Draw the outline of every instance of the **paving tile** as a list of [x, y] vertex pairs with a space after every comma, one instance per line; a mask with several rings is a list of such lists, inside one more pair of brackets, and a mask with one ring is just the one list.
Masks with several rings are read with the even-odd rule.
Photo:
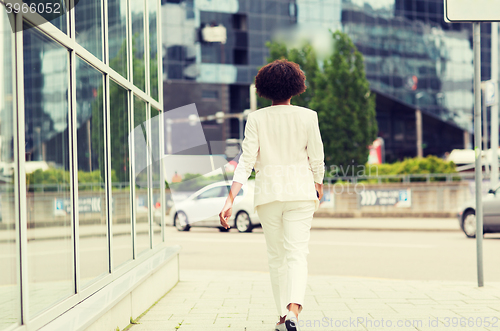
[[[445, 319], [500, 317], [500, 283], [489, 283], [487, 288], [478, 288], [471, 282], [417, 281], [390, 280], [340, 276], [309, 276], [303, 312], [299, 317], [303, 330], [314, 330], [377, 331], [394, 329], [399, 331], [480, 330], [500, 330], [500, 319], [497, 327], [486, 327], [477, 324], [474, 328], [452, 328], [444, 326]], [[268, 274], [255, 272], [201, 271], [181, 270], [181, 282], [140, 319], [138, 324], [131, 326], [130, 331], [145, 331], [170, 330], [174, 331], [205, 330], [272, 331], [277, 320], [277, 315]], [[375, 323], [382, 320], [392, 322], [392, 328]], [[394, 326], [397, 321], [407, 322], [398, 327]], [[360, 323], [351, 323], [361, 318]], [[431, 321], [437, 325], [431, 326]]]

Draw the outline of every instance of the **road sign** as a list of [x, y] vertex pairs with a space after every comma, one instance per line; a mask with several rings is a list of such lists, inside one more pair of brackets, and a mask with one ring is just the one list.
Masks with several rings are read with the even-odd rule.
[[[80, 214], [85, 213], [101, 213], [101, 197], [81, 197], [78, 199], [79, 203], [78, 211]], [[65, 216], [71, 214], [71, 201], [68, 199], [56, 198], [54, 201], [54, 216]]]
[[444, 20], [447, 22], [471, 22], [500, 21], [500, 1], [496, 0], [444, 0]]
[[404, 190], [362, 190], [359, 194], [361, 198], [360, 203], [361, 206], [383, 206], [406, 207], [411, 207], [411, 189]]

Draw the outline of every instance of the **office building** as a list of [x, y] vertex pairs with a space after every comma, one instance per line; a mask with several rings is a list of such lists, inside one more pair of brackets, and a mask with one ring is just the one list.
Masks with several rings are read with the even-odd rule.
[[[211, 0], [162, 0], [164, 76], [164, 106], [166, 111], [195, 101], [201, 116], [221, 111], [228, 113], [237, 113], [249, 108], [249, 86], [253, 81], [258, 68], [267, 63], [268, 50], [265, 43], [273, 38], [276, 29], [294, 29], [311, 38], [339, 29], [347, 33], [364, 56], [366, 73], [373, 92], [377, 94], [377, 118], [380, 130], [379, 135], [384, 138], [387, 151], [387, 162], [407, 157], [432, 154], [441, 156], [455, 148], [472, 147], [473, 73], [472, 30], [470, 24], [443, 22], [443, 0]], [[222, 127], [214, 121], [203, 124], [207, 140], [222, 140], [239, 137], [237, 120], [227, 120]], [[483, 24], [482, 33], [483, 50], [482, 57], [483, 80], [489, 78], [489, 24]], [[224, 35], [223, 41], [217, 39], [217, 34]]]

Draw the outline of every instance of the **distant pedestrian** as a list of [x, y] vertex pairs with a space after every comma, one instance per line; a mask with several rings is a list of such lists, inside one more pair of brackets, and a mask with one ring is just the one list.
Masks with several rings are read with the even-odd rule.
[[273, 293], [280, 321], [275, 325], [275, 330], [299, 330], [298, 315], [302, 310], [307, 282], [307, 258], [311, 224], [314, 211], [318, 209], [319, 201], [323, 195], [324, 159], [323, 145], [319, 129], [317, 113], [311, 109], [290, 105], [291, 98], [306, 91], [305, 76], [298, 64], [283, 59], [275, 61], [261, 68], [255, 79], [257, 93], [262, 97], [272, 100], [272, 106], [260, 109], [248, 115], [242, 147], [243, 152], [235, 172], [230, 192], [225, 204], [219, 216], [221, 224], [226, 229], [230, 228], [228, 221], [232, 213], [233, 202], [243, 184], [245, 184], [254, 168], [256, 173], [254, 205], [260, 219], [266, 240], [270, 274]]
[[179, 176], [177, 172], [175, 172], [173, 177], [172, 178], [171, 182], [174, 183], [178, 183], [182, 182], [182, 177], [180, 175]]

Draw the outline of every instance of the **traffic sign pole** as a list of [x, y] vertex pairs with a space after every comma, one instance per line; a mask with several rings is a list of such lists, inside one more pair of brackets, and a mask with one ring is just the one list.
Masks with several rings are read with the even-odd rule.
[[482, 173], [481, 150], [481, 142], [482, 138], [481, 131], [481, 59], [480, 36], [480, 22], [473, 22], [473, 37], [474, 59], [474, 94], [475, 98], [474, 107], [474, 132], [475, 154], [475, 179], [476, 185], [475, 189], [476, 207], [476, 235], [477, 267], [478, 287], [484, 286], [483, 275], [483, 219], [482, 190]]
[[[458, 22], [473, 22], [474, 68], [474, 94], [475, 98], [474, 107], [474, 129], [475, 163], [476, 201], [476, 237], [478, 286], [483, 287], [483, 252], [482, 248], [483, 236], [483, 220], [482, 187], [481, 138], [481, 91], [480, 22], [496, 22], [500, 21], [500, 1], [488, 0], [444, 0], [444, 20], [451, 23]], [[492, 80], [494, 84], [493, 94], [495, 98], [492, 109], [492, 132], [495, 131], [495, 135], [492, 139], [492, 144], [494, 158], [493, 162], [494, 166], [494, 181], [498, 181], [498, 160], [497, 155], [498, 147], [498, 113], [497, 96], [498, 88], [497, 84], [498, 78], [498, 22], [492, 25], [492, 34], [491, 38], [492, 46]]]
[[[483, 150], [486, 151], [488, 150], [488, 140], [487, 113], [486, 92], [486, 88], [481, 91], [483, 92], [482, 107], [482, 118], [483, 130], [482, 134], [483, 140]], [[485, 170], [486, 174], [489, 174], [489, 167], [488, 160], [486, 157], [484, 167], [485, 165]]]
[[491, 117], [491, 148], [492, 152], [491, 169], [490, 182], [493, 189], [497, 187], [499, 176], [498, 148], [499, 146], [499, 132], [498, 91], [499, 93], [498, 84], [498, 78], [499, 74], [498, 69], [498, 52], [499, 48], [498, 39], [498, 22], [493, 22], [491, 25], [491, 79], [494, 84], [494, 91], [495, 97], [494, 104], [490, 107]]

